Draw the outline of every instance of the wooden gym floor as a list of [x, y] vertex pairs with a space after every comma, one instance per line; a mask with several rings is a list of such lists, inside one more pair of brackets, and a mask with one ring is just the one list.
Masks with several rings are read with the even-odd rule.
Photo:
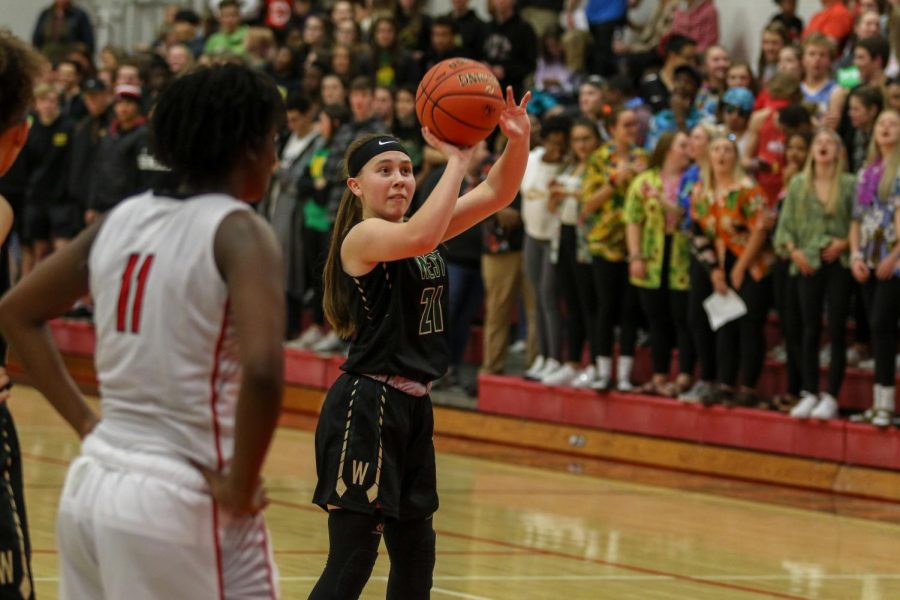
[[[485, 444], [438, 438], [438, 476], [442, 506], [434, 520], [438, 534], [437, 561], [432, 598], [477, 600], [714, 599], [792, 598], [887, 600], [900, 598], [900, 505], [655, 470]], [[280, 570], [283, 599], [305, 599], [324, 563], [327, 551], [326, 516], [309, 502], [314, 483], [312, 419], [300, 417], [279, 429], [265, 473], [271, 505], [266, 513]], [[18, 385], [10, 402], [21, 440], [37, 599], [57, 598], [57, 563], [53, 527], [57, 500], [67, 463], [78, 451], [77, 441], [36, 391]], [[384, 549], [363, 598], [384, 598], [388, 561]]]

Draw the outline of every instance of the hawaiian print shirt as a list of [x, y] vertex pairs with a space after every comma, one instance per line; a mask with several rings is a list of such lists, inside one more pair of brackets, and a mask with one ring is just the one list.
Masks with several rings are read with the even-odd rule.
[[[595, 150], [589, 158], [583, 182], [582, 197], [583, 202], [606, 185], [611, 185], [614, 189], [612, 198], [593, 214], [585, 218], [588, 246], [591, 255], [601, 257], [610, 262], [621, 262], [626, 258], [627, 250], [625, 239], [625, 225], [622, 219], [622, 213], [630, 180], [622, 181], [614, 180], [616, 172], [622, 162], [613, 143], [610, 142]], [[639, 172], [646, 168], [647, 156], [645, 150], [633, 145], [628, 151], [629, 161], [634, 167], [634, 172]]]
[[[703, 196], [698, 193], [691, 206], [691, 215], [702, 231], [710, 240], [721, 241], [733, 255], [740, 257], [749, 242], [752, 232], [759, 227], [764, 227], [765, 196], [761, 187], [753, 180], [746, 178], [723, 197], [714, 197], [712, 193]], [[767, 273], [775, 258], [770, 245], [766, 244], [748, 270], [757, 281], [761, 280]]]
[[[664, 195], [664, 186], [659, 168], [641, 173], [633, 180], [626, 196], [624, 211], [624, 223], [641, 225], [641, 251], [646, 267], [646, 278], [641, 280], [631, 278], [631, 284], [646, 289], [660, 289], [664, 275], [662, 271], [667, 227], [667, 222], [672, 220], [670, 216], [674, 212], [684, 216], [674, 200], [670, 202], [662, 199]], [[689, 289], [690, 248], [689, 239], [677, 222], [671, 229], [671, 244], [668, 277], [669, 289], [681, 291]]]

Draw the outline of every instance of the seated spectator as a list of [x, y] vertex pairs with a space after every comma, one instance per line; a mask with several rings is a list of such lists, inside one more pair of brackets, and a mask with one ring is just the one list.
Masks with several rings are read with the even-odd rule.
[[853, 19], [843, 0], [820, 0], [824, 9], [813, 15], [803, 32], [803, 39], [804, 43], [813, 33], [818, 33], [830, 39], [835, 48], [842, 48], [853, 28]]
[[[649, 326], [653, 374], [652, 379], [640, 388], [642, 393], [673, 397], [690, 387], [694, 365], [694, 349], [687, 323], [687, 305], [690, 251], [688, 238], [683, 229], [684, 210], [678, 205], [678, 184], [689, 161], [687, 152], [688, 136], [679, 131], [668, 131], [661, 136], [650, 157], [649, 169], [638, 175], [629, 187], [624, 206], [630, 282], [637, 288], [639, 302]], [[674, 383], [668, 383], [672, 347], [671, 328], [676, 331], [678, 353], [679, 375]]]
[[670, 107], [656, 114], [651, 120], [645, 146], [648, 151], [652, 152], [657, 142], [662, 134], [669, 131], [688, 131], [704, 120], [711, 120], [708, 116], [703, 114], [695, 105], [695, 98], [701, 83], [701, 77], [695, 68], [689, 65], [682, 65], [675, 70], [674, 89], [670, 99]]
[[756, 76], [762, 86], [778, 71], [779, 56], [782, 49], [791, 43], [787, 29], [779, 22], [772, 21], [762, 32], [761, 47], [757, 67]]
[[713, 0], [684, 0], [676, 9], [674, 14], [670, 33], [689, 36], [696, 41], [698, 51], [702, 53], [709, 47], [719, 43], [719, 16]]
[[900, 228], [900, 215], [895, 194], [898, 188], [897, 169], [900, 164], [900, 114], [890, 108], [881, 113], [876, 124], [876, 140], [874, 156], [861, 173], [854, 202], [850, 235], [851, 264], [854, 278], [863, 285], [863, 293], [873, 332], [872, 340], [875, 358], [875, 376], [872, 407], [860, 415], [854, 415], [853, 421], [870, 423], [879, 427], [891, 426], [896, 412], [895, 396], [897, 332], [900, 303], [900, 277], [898, 232]]
[[[846, 172], [840, 138], [832, 130], [822, 129], [813, 138], [812, 148], [803, 173], [793, 178], [789, 184], [775, 235], [775, 245], [782, 255], [790, 257], [793, 263], [791, 273], [799, 273], [797, 285], [803, 331], [801, 352], [802, 386], [800, 401], [791, 411], [791, 417], [800, 418], [832, 419], [838, 414], [837, 400], [843, 380], [846, 364], [846, 321], [849, 314], [851, 279], [849, 270], [848, 239], [856, 177]], [[819, 393], [819, 360], [823, 310], [827, 304], [828, 330], [831, 347], [827, 392]]]
[[35, 112], [27, 140], [20, 156], [25, 165], [27, 180], [22, 219], [22, 276], [27, 275], [37, 263], [44, 259], [52, 250], [62, 248], [80, 229], [80, 217], [78, 209], [67, 194], [67, 172], [71, 150], [72, 122], [61, 114], [59, 100], [56, 90], [47, 83], [36, 86], [34, 93]]
[[719, 135], [709, 142], [707, 169], [702, 175], [691, 204], [691, 216], [696, 231], [707, 240], [707, 249], [698, 248], [701, 262], [706, 265], [714, 293], [725, 295], [732, 290], [740, 296], [748, 310], [744, 315], [721, 326], [715, 333], [718, 388], [713, 400], [728, 405], [755, 406], [759, 404], [756, 387], [763, 368], [765, 353], [764, 326], [767, 314], [771, 280], [769, 276], [774, 257], [766, 247], [768, 232], [765, 226], [765, 199], [762, 190], [756, 182], [744, 174], [737, 145], [731, 136]]
[[33, 46], [39, 50], [54, 64], [65, 57], [69, 50], [80, 45], [92, 55], [95, 49], [94, 30], [87, 13], [82, 9], [69, 0], [53, 0], [52, 5], [41, 11], [35, 24], [32, 39]]
[[690, 37], [679, 35], [672, 35], [667, 40], [665, 44], [663, 67], [657, 72], [645, 75], [641, 81], [640, 94], [650, 106], [654, 113], [669, 107], [669, 97], [674, 86], [675, 70], [680, 66], [693, 63], [696, 55], [696, 42]]
[[236, 0], [221, 0], [218, 5], [218, 16], [219, 30], [208, 38], [204, 46], [204, 53], [209, 55], [224, 54], [242, 56], [246, 53], [245, 40], [248, 29], [247, 25], [241, 25], [240, 3]]
[[796, 15], [797, 0], [774, 0], [775, 4], [781, 9], [781, 12], [775, 15], [770, 22], [775, 23], [780, 23], [788, 31], [789, 43], [795, 44], [800, 42], [802, 33], [804, 29], [804, 22]]

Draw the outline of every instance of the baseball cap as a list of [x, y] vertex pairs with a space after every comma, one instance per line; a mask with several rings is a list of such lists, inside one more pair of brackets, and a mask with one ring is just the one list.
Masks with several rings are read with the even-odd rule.
[[744, 87], [735, 87], [727, 90], [722, 97], [723, 104], [735, 106], [743, 112], [748, 114], [752, 112], [755, 101], [755, 97], [751, 91]]
[[115, 87], [115, 95], [117, 98], [128, 99], [140, 102], [142, 95], [142, 91], [140, 87], [127, 84], [120, 84]]
[[100, 79], [95, 77], [91, 77], [84, 81], [81, 87], [84, 93], [101, 92], [106, 91], [107, 87], [105, 83]]

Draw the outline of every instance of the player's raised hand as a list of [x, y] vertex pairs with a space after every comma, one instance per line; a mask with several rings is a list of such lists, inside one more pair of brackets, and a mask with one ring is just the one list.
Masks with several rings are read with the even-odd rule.
[[472, 146], [468, 148], [462, 148], [439, 138], [427, 127], [423, 127], [421, 131], [424, 139], [427, 144], [442, 154], [449, 160], [453, 158], [457, 158], [463, 161], [467, 166], [472, 157], [476, 146]]
[[511, 85], [508, 86], [506, 92], [506, 105], [500, 117], [499, 123], [502, 133], [511, 141], [522, 140], [527, 142], [530, 136], [530, 131], [531, 127], [526, 108], [531, 96], [530, 91], [526, 92], [519, 103], [516, 104]]

